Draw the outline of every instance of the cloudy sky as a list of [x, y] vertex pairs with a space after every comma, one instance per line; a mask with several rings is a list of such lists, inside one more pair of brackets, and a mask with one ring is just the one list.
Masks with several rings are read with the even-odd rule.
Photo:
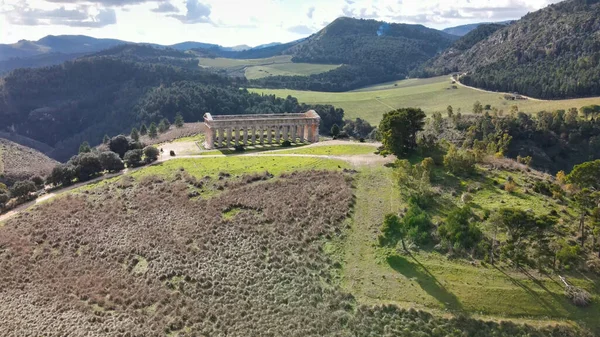
[[230, 46], [242, 44], [255, 45], [277, 41], [286, 42], [301, 38], [319, 30], [337, 17], [344, 16], [382, 20], [390, 22], [416, 23], [438, 29], [458, 25], [477, 22], [516, 19], [529, 12], [534, 11], [559, 0], [0, 0], [0, 43], [13, 43], [21, 39], [36, 40], [46, 35], [81, 34], [104, 38], [115, 38], [136, 42], [147, 42], [170, 44], [186, 41], [199, 41]]

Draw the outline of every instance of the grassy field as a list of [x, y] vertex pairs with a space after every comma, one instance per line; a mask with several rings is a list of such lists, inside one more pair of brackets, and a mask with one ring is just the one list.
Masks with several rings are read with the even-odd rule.
[[354, 155], [371, 154], [376, 151], [376, 147], [368, 144], [363, 145], [353, 144], [347, 145], [334, 145], [316, 146], [296, 149], [279, 151], [275, 152], [278, 154], [299, 154], [322, 155]]
[[187, 172], [198, 177], [208, 176], [216, 176], [220, 172], [226, 172], [232, 175], [237, 175], [257, 173], [268, 171], [272, 174], [277, 175], [281, 173], [298, 170], [317, 169], [328, 169], [349, 168], [348, 164], [344, 161], [316, 158], [294, 157], [278, 157], [274, 158], [232, 156], [234, 157], [219, 157], [198, 159], [194, 158], [185, 158], [172, 160], [148, 167], [132, 173], [132, 177], [138, 177], [156, 174], [169, 176], [175, 174], [180, 168], [184, 168]]
[[457, 89], [453, 89], [448, 76], [430, 78], [428, 79], [411, 79], [377, 85], [350, 92], [337, 93], [304, 91], [281, 89], [249, 89], [255, 92], [276, 95], [282, 97], [289, 95], [296, 97], [301, 102], [309, 104], [331, 104], [345, 109], [345, 117], [353, 119], [359, 117], [365, 119], [373, 124], [378, 124], [383, 113], [400, 107], [419, 107], [429, 114], [437, 111], [445, 113], [447, 105], [452, 105], [455, 113], [460, 109], [462, 113], [471, 113], [474, 101], [479, 101], [484, 105], [489, 104], [494, 107], [508, 112], [512, 105], [517, 105], [521, 111], [530, 112], [537, 112], [543, 110], [567, 109], [571, 107], [578, 107], [594, 104], [600, 104], [600, 98], [591, 98], [551, 101], [507, 101], [499, 94], [483, 92], [458, 86]]
[[[376, 243], [384, 214], [399, 211], [405, 207], [398, 188], [393, 181], [392, 168], [363, 168], [356, 177], [355, 184], [356, 203], [355, 211], [345, 238], [328, 245], [327, 249], [342, 265], [339, 281], [342, 287], [354, 295], [361, 303], [373, 305], [391, 303], [407, 308], [411, 307], [425, 309], [442, 314], [448, 312], [463, 313], [488, 319], [507, 318], [553, 321], [572, 320], [585, 325], [597, 327], [598, 323], [595, 318], [600, 312], [600, 306], [596, 303], [585, 309], [574, 307], [563, 294], [563, 288], [556, 275], [526, 274], [505, 266], [496, 267], [460, 260], [452, 260], [434, 251], [420, 251], [407, 255], [390, 248], [379, 248]], [[558, 206], [553, 202], [546, 200], [521, 200], [519, 195], [509, 195], [495, 187], [482, 184], [479, 191], [474, 193], [473, 209], [487, 208], [492, 209], [501, 203], [506, 207], [528, 208], [536, 206], [533, 211], [545, 214], [551, 209]], [[569, 281], [597, 294], [596, 278], [580, 274], [565, 274]], [[467, 183], [478, 184], [478, 179]], [[514, 176], [519, 183], [522, 177]], [[453, 202], [458, 203], [457, 196]]]
[[199, 65], [206, 67], [211, 67], [223, 69], [233, 72], [242, 72], [247, 79], [256, 79], [271, 76], [305, 76], [325, 72], [339, 67], [339, 65], [299, 63], [293, 63], [290, 56], [274, 56], [274, 57], [259, 59], [252, 59], [204, 58], [200, 58]]

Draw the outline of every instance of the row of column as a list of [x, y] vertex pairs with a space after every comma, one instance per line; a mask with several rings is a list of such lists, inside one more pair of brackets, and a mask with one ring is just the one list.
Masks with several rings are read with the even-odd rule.
[[293, 143], [306, 141], [313, 142], [318, 142], [318, 129], [312, 125], [299, 125], [267, 126], [258, 125], [260, 126], [241, 127], [210, 128], [207, 140], [207, 144], [210, 148], [219, 147], [230, 147], [234, 145], [239, 145], [278, 144], [283, 141], [288, 141]]

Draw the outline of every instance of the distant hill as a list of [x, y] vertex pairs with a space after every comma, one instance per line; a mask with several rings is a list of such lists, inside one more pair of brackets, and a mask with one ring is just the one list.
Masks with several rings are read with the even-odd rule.
[[272, 51], [278, 53], [269, 55], [292, 55], [294, 62], [329, 64], [343, 64], [345, 65], [329, 72], [302, 77], [276, 76], [267, 77], [250, 83], [258, 86], [276, 88], [289, 88], [305, 90], [334, 91], [345, 91], [371, 84], [405, 78], [409, 72], [451, 45], [458, 37], [419, 25], [389, 23], [373, 20], [356, 19], [343, 17], [337, 19], [320, 31], [301, 41], [287, 46], [283, 45], [263, 49], [264, 52]]
[[452, 27], [446, 28], [442, 30], [443, 32], [454, 35], [459, 36], [463, 36], [474, 30], [480, 26], [483, 25], [490, 24], [494, 24], [507, 25], [513, 22], [513, 20], [507, 20], [509, 21], [495, 22], [489, 22], [469, 24]]
[[45, 178], [51, 172], [53, 168], [58, 162], [50, 158], [38, 151], [18, 144], [0, 137], [0, 181], [9, 185], [19, 180], [26, 180], [34, 176], [39, 176]]
[[443, 53], [440, 59], [431, 64], [444, 64], [445, 69], [468, 73], [461, 80], [466, 84], [488, 89], [509, 92], [515, 92], [539, 98], [553, 99], [600, 95], [600, 0], [568, 0], [529, 14], [509, 26], [497, 30], [490, 35], [460, 53]]
[[447, 49], [433, 58], [429, 60], [420, 67], [411, 72], [412, 77], [427, 77], [438, 76], [454, 72], [458, 72], [468, 66], [466, 63], [470, 62], [470, 58], [462, 57], [462, 55], [479, 42], [486, 39], [498, 30], [506, 26], [502, 24], [482, 24], [455, 42]]

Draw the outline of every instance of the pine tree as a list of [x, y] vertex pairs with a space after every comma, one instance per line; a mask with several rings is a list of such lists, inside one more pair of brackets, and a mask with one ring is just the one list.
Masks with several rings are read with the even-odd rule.
[[184, 120], [182, 114], [179, 112], [178, 112], [175, 117], [174, 123], [177, 128], [180, 128], [184, 126]]
[[148, 132], [148, 130], [145, 123], [143, 123], [140, 130], [140, 133], [142, 136], [147, 134]]
[[110, 141], [110, 137], [106, 134], [105, 133], [103, 140], [103, 144], [108, 144]]
[[82, 142], [79, 148], [79, 153], [87, 153], [91, 152], [91, 148], [88, 142], [87, 141], [83, 141], [85, 142]]
[[163, 133], [169, 130], [170, 126], [170, 122], [165, 118], [164, 118], [159, 122], [158, 127], [158, 131], [161, 133]]
[[154, 139], [158, 137], [158, 132], [156, 124], [153, 121], [150, 125], [148, 132], [149, 137], [152, 139]]
[[131, 138], [136, 141], [139, 141], [140, 135], [140, 134], [137, 129], [137, 128], [134, 127], [131, 132], [130, 135]]

